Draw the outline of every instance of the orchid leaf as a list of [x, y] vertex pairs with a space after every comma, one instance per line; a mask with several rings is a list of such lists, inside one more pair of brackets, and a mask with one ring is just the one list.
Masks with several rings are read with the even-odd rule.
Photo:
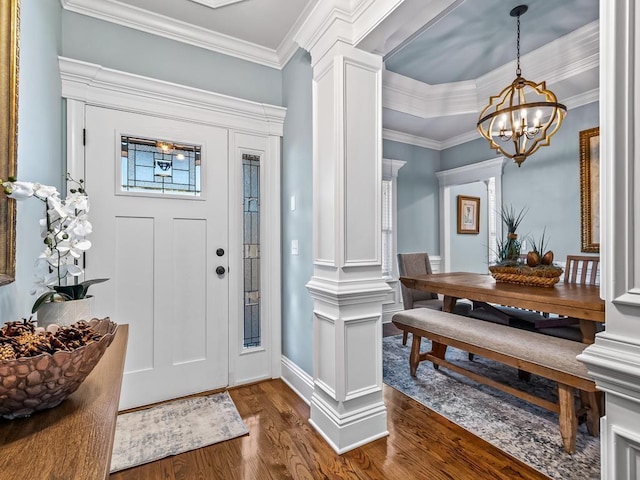
[[85, 281], [75, 285], [55, 286], [53, 287], [57, 293], [63, 294], [67, 297], [72, 300], [76, 300], [85, 298], [89, 287], [94, 284], [104, 282], [108, 280], [107, 278], [102, 278], [100, 279], [94, 279]]

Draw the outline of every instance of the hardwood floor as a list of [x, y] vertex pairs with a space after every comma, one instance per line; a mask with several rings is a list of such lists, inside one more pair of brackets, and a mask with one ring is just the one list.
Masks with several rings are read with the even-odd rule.
[[346, 479], [375, 480], [379, 479], [474, 480], [541, 480], [547, 477], [461, 428], [394, 389], [385, 385], [383, 393], [388, 412], [388, 436], [342, 455], [337, 455], [308, 422], [310, 408], [280, 379], [232, 389], [230, 394], [249, 429], [249, 435], [171, 457], [111, 475], [112, 480], [276, 479]]

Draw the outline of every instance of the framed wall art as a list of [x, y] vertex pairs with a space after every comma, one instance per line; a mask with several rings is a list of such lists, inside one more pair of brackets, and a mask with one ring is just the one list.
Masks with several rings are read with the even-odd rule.
[[[18, 83], [18, 56], [19, 0], [7, 0], [1, 2], [0, 11], [0, 158], [0, 179], [6, 181], [8, 177], [16, 173], [17, 135]], [[15, 274], [15, 201], [9, 199], [4, 195], [0, 195], [0, 285], [13, 282]]]
[[589, 253], [599, 253], [600, 237], [600, 192], [599, 188], [600, 172], [599, 143], [599, 128], [597, 127], [579, 132], [580, 152], [580, 181], [581, 203], [581, 251]]
[[457, 234], [479, 234], [480, 203], [480, 198], [460, 195], [457, 195]]

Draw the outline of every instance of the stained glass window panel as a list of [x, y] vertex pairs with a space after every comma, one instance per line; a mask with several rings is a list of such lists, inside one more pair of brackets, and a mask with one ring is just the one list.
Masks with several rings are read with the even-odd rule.
[[192, 196], [197, 197], [201, 195], [200, 174], [202, 161], [201, 154], [201, 146], [156, 139], [128, 136], [121, 136], [121, 179], [120, 192], [129, 192]]
[[243, 246], [244, 290], [244, 348], [261, 346], [260, 303], [260, 155], [242, 154], [243, 180]]

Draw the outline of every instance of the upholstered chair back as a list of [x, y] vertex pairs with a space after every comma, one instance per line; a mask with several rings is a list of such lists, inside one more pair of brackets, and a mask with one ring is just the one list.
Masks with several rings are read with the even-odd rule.
[[[411, 276], [428, 274], [432, 274], [432, 270], [428, 254], [426, 253], [399, 253], [397, 256], [399, 276]], [[403, 285], [401, 287], [404, 306], [405, 309], [412, 309], [414, 302], [419, 302], [425, 300], [438, 299], [437, 294], [408, 288]]]

